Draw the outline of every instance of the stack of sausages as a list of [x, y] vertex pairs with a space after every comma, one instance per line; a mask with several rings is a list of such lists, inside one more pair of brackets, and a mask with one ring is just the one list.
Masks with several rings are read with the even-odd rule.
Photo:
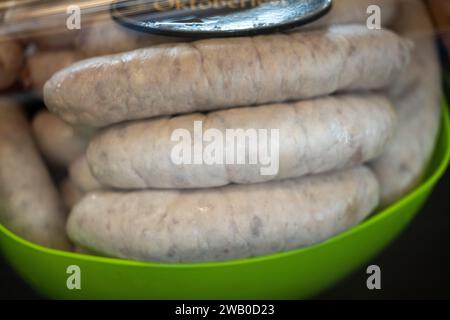
[[[344, 0], [337, 2], [329, 15], [310, 25], [287, 33], [250, 37], [196, 40], [167, 39], [134, 34], [116, 27], [105, 28], [106, 21], [77, 36], [78, 57], [91, 57], [74, 63], [51, 76], [42, 89], [46, 110], [34, 117], [32, 128], [39, 148], [47, 159], [69, 169], [69, 178], [63, 185], [61, 197], [71, 209], [67, 223], [67, 235], [76, 246], [102, 255], [150, 261], [171, 262], [219, 261], [272, 254], [321, 242], [359, 223], [380, 206], [387, 206], [402, 197], [419, 183], [434, 146], [440, 119], [440, 70], [429, 16], [422, 1]], [[260, 163], [207, 162], [178, 163], [172, 159], [178, 143], [173, 138], [178, 129], [196, 138], [195, 123], [219, 136], [226, 136], [227, 130], [278, 130], [277, 156], [277, 172], [261, 175], [264, 165]], [[40, 237], [30, 237], [27, 229], [14, 226], [33, 222], [5, 191], [0, 188], [0, 196], [17, 217], [0, 218], [11, 229], [35, 241]], [[374, 4], [381, 8], [383, 28], [372, 30], [366, 26], [367, 7]], [[40, 228], [52, 240], [41, 244], [66, 242], [59, 217], [58, 228]], [[251, 159], [256, 151], [247, 143], [235, 150], [236, 158]], [[119, 46], [99, 47], [92, 39], [99, 36], [119, 42]], [[0, 131], [0, 146], [11, 144], [8, 133]], [[226, 141], [221, 150], [223, 157], [231, 150]], [[0, 184], [7, 183], [6, 170], [0, 177]], [[204, 155], [193, 146], [194, 158]]]

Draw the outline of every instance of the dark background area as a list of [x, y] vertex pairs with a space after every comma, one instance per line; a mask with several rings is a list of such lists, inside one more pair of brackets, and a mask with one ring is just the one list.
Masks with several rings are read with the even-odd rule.
[[[318, 298], [325, 299], [450, 299], [450, 198], [450, 172], [447, 172], [424, 207], [403, 234], [398, 238], [382, 253], [365, 266]], [[366, 267], [373, 264], [378, 265], [381, 269], [382, 289], [371, 291], [366, 288]]]
[[[379, 256], [349, 277], [317, 298], [324, 299], [450, 299], [450, 209], [449, 204], [450, 172], [447, 172], [420, 213], [402, 235], [397, 239]], [[0, 299], [40, 299], [41, 297], [26, 285], [9, 267], [0, 256]], [[377, 264], [381, 269], [382, 290], [369, 291], [366, 287], [366, 267], [372, 264]]]

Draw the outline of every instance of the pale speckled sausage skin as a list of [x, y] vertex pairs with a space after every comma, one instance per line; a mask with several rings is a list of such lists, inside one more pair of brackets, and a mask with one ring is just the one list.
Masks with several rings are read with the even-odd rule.
[[167, 262], [219, 261], [264, 255], [310, 245], [324, 240], [355, 225], [366, 217], [378, 205], [378, 184], [372, 173], [364, 167], [359, 167], [347, 171], [292, 180], [252, 185], [235, 185], [198, 191], [186, 191], [158, 190], [126, 193], [116, 192], [98, 192], [87, 194], [70, 214], [67, 228], [70, 238], [78, 245], [106, 255], [131, 259]]
[[31, 136], [30, 127], [17, 104], [8, 100], [0, 99], [0, 223], [14, 232], [28, 240], [44, 246], [61, 249], [69, 249], [70, 245], [65, 233], [65, 223], [66, 217], [56, 189], [38, 153]]
[[397, 132], [384, 154], [371, 165], [380, 183], [382, 205], [386, 206], [394, 202], [412, 190], [422, 180], [425, 169], [433, 152], [440, 122], [442, 90], [441, 85], [441, 69], [437, 52], [436, 44], [432, 35], [433, 28], [424, 5], [419, 1], [411, 0], [404, 3], [401, 14], [396, 26], [398, 32], [414, 41], [415, 48], [412, 54], [411, 63], [400, 76], [398, 81], [391, 89], [392, 100], [397, 110], [399, 122]]
[[[92, 140], [87, 151], [87, 160], [93, 175], [101, 185], [121, 189], [174, 188], [201, 188], [222, 186], [232, 183], [246, 184], [293, 178], [351, 167], [379, 157], [396, 130], [396, 115], [388, 99], [381, 95], [369, 94], [348, 94], [291, 103], [231, 109], [205, 114], [198, 114], [128, 123], [107, 129]], [[279, 162], [279, 170], [268, 175], [261, 175], [261, 170], [269, 164], [252, 164], [226, 163], [227, 150], [235, 150], [230, 140], [223, 143], [223, 164], [176, 164], [171, 159], [172, 150], [180, 142], [171, 140], [174, 131], [181, 128], [188, 130], [191, 137], [195, 137], [194, 121], [202, 121], [204, 133], [210, 129], [218, 130], [224, 138], [228, 129], [264, 129], [271, 133], [274, 129], [279, 131], [279, 138], [276, 142], [279, 152], [273, 151], [273, 163]], [[243, 159], [249, 159], [254, 151], [248, 148], [238, 148], [237, 154]], [[204, 142], [203, 148], [207, 148], [210, 142]]]
[[[105, 16], [101, 15], [93, 22], [84, 26], [77, 35], [74, 46], [88, 56], [98, 56], [112, 54], [129, 51], [158, 44], [179, 41], [187, 41], [188, 39], [181, 39], [173, 37], [166, 37], [136, 32], [130, 29], [124, 28], [112, 20], [109, 15]], [[382, 11], [382, 25], [386, 25], [390, 23], [395, 15], [398, 4], [396, 0], [340, 0], [334, 2], [332, 9], [326, 16], [313, 23], [299, 29], [302, 30], [313, 28], [318, 28], [338, 24], [364, 23], [368, 16], [366, 10], [369, 5], [378, 5]]]
[[321, 31], [251, 37], [202, 40], [190, 43], [164, 45], [111, 56], [90, 59], [77, 63], [53, 76], [45, 85], [44, 96], [47, 107], [69, 122], [95, 126], [102, 126], [127, 120], [198, 111], [204, 111], [246, 105], [258, 105], [268, 103], [312, 98], [344, 90], [375, 89], [387, 86], [408, 61], [410, 45], [389, 31], [381, 30], [370, 31], [364, 26], [337, 26]]

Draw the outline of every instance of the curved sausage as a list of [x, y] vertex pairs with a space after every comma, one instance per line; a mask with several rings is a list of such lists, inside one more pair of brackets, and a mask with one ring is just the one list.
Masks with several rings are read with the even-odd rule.
[[56, 74], [45, 84], [44, 95], [46, 105], [68, 122], [93, 126], [102, 126], [126, 120], [218, 109], [247, 105], [253, 105], [311, 98], [345, 90], [373, 89], [386, 87], [407, 63], [410, 49], [409, 44], [391, 32], [383, 30], [369, 30], [364, 26], [339, 26], [320, 31], [252, 37], [202, 40], [190, 43], [164, 45], [117, 55], [90, 59], [78, 63]]
[[70, 245], [65, 232], [65, 223], [66, 217], [56, 189], [42, 160], [39, 155], [32, 138], [30, 127], [20, 109], [16, 103], [5, 99], [0, 99], [0, 106], [0, 222], [12, 231], [28, 240], [44, 246], [61, 249], [70, 249]]
[[126, 193], [118, 192], [97, 192], [89, 194], [76, 206], [70, 215], [67, 228], [70, 238], [77, 244], [85, 248], [111, 256], [131, 259], [166, 262], [189, 262], [229, 260], [269, 254], [293, 249], [318, 243], [353, 226], [365, 218], [378, 205], [378, 184], [372, 173], [363, 166], [351, 170], [287, 181], [250, 185], [236, 185], [199, 191], [167, 191], [158, 190]]
[[[99, 183], [105, 186], [123, 189], [167, 188], [199, 188], [223, 186], [232, 183], [246, 184], [298, 177], [355, 166], [379, 156], [394, 133], [396, 126], [396, 116], [390, 103], [384, 96], [371, 94], [355, 94], [328, 97], [292, 103], [224, 110], [207, 114], [198, 114], [128, 123], [107, 129], [92, 140], [87, 151], [87, 159], [93, 175]], [[189, 135], [178, 140], [172, 137], [182, 129]], [[190, 147], [184, 148], [183, 142]], [[198, 147], [192, 146], [195, 141]]]
[[396, 27], [399, 32], [414, 41], [415, 47], [412, 56], [411, 63], [391, 91], [391, 95], [397, 110], [399, 122], [397, 132], [384, 154], [371, 165], [380, 182], [382, 205], [387, 205], [399, 199], [420, 183], [427, 165], [433, 152], [440, 122], [442, 90], [441, 85], [441, 70], [435, 41], [431, 34], [433, 28], [422, 1], [406, 1]]

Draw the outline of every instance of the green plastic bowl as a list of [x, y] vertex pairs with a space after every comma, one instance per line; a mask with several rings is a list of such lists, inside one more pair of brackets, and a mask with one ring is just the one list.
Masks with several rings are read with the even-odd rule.
[[[436, 149], [423, 183], [408, 195], [390, 207], [372, 216], [357, 226], [320, 244], [305, 248], [268, 256], [218, 263], [176, 264], [149, 263], [91, 256], [49, 249], [29, 242], [19, 237], [0, 225], [0, 249], [13, 268], [36, 290], [47, 297], [63, 299], [287, 299], [308, 298], [327, 288], [368, 261], [390, 243], [407, 225], [419, 210], [446, 169], [450, 158], [450, 122], [447, 105], [444, 103], [443, 121]], [[72, 265], [79, 266], [81, 271], [81, 290], [71, 290], [67, 289], [67, 268]]]

